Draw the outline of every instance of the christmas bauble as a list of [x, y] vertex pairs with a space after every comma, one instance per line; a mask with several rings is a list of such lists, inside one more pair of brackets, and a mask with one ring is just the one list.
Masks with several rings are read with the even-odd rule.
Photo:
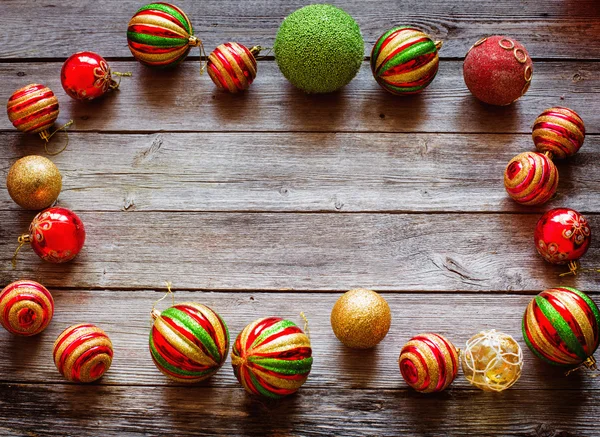
[[180, 9], [173, 5], [165, 3], [150, 3], [140, 8], [129, 22], [127, 32], [128, 45], [132, 54], [138, 61], [147, 66], [163, 68], [176, 66], [186, 58], [191, 48], [201, 44], [200, 40], [193, 35], [193, 27], [187, 15]]
[[53, 204], [59, 196], [62, 186], [62, 178], [58, 169], [54, 163], [48, 159], [41, 156], [31, 155], [20, 159], [13, 164], [8, 172], [6, 185], [10, 196], [17, 204], [23, 208], [31, 210], [38, 210], [46, 208]]
[[513, 39], [503, 36], [492, 36], [478, 40], [467, 54], [463, 66], [463, 72], [465, 83], [473, 95], [483, 102], [493, 105], [509, 105], [526, 93], [530, 85], [533, 72], [532, 61], [523, 45]]
[[346, 346], [358, 349], [365, 349], [375, 347], [387, 334], [391, 324], [391, 313], [388, 303], [376, 292], [365, 289], [355, 289], [347, 292], [337, 300], [332, 310], [331, 317], [331, 324], [335, 335]]
[[112, 79], [111, 71], [105, 59], [96, 53], [90, 52], [80, 52], [74, 54], [67, 59], [63, 65], [61, 72], [61, 82], [64, 89], [67, 94], [74, 99], [81, 100], [92, 100], [100, 97], [110, 90], [118, 86], [117, 82]]
[[75, 213], [65, 208], [59, 207], [52, 207], [41, 212], [34, 217], [29, 229], [29, 233], [24, 236], [27, 242], [29, 242], [35, 253], [43, 260], [54, 263], [62, 263], [67, 262], [75, 258], [82, 248], [85, 241], [85, 231], [83, 223]]
[[534, 354], [543, 360], [552, 364], [566, 366], [575, 366], [586, 362], [592, 365], [595, 361], [592, 356], [598, 347], [600, 340], [599, 330], [600, 324], [600, 312], [594, 302], [585, 294], [574, 288], [564, 287], [546, 290], [537, 295], [529, 304], [524, 314], [522, 328], [525, 342]]
[[212, 80], [218, 88], [234, 93], [248, 89], [257, 75], [257, 63], [255, 57], [261, 50], [257, 47], [247, 48], [241, 44], [233, 42], [229, 42], [218, 46], [208, 57], [207, 70]]
[[58, 100], [52, 91], [46, 86], [39, 84], [29, 84], [13, 93], [9, 99], [7, 105], [7, 113], [11, 122], [18, 130], [28, 133], [38, 133], [43, 138], [47, 138], [49, 135], [48, 129], [55, 123], [59, 113], [59, 105]]
[[53, 353], [55, 365], [61, 374], [69, 381], [87, 383], [92, 382], [102, 377], [105, 372], [110, 368], [113, 356], [113, 349], [111, 341], [104, 331], [91, 324], [78, 324], [65, 329], [59, 336], [54, 344]]
[[226, 324], [220, 316], [207, 306], [191, 302], [186, 302], [172, 306], [161, 313], [155, 310], [152, 314], [154, 323], [150, 333], [149, 344], [152, 358], [156, 366], [163, 374], [176, 381], [188, 383], [194, 383], [199, 382], [211, 376], [218, 371], [226, 360], [229, 349], [229, 334]]
[[546, 155], [535, 152], [524, 152], [514, 157], [508, 164], [504, 173], [504, 182], [505, 188], [510, 197], [517, 202], [526, 205], [537, 205], [542, 204], [550, 200], [555, 193], [558, 183], [559, 176], [556, 167], [550, 158]]
[[54, 311], [54, 302], [51, 294], [44, 286], [36, 282], [28, 280], [20, 280], [10, 284], [0, 292], [0, 322], [5, 329], [14, 335], [30, 336], [38, 334], [45, 330], [52, 319]]
[[279, 398], [294, 393], [306, 382], [313, 362], [311, 345], [308, 336], [297, 326], [293, 322], [277, 317], [268, 317], [259, 319], [245, 327], [237, 337], [233, 345], [231, 357], [235, 376], [248, 393], [273, 398]]
[[535, 121], [532, 134], [533, 140], [537, 149], [541, 152], [549, 152], [555, 157], [560, 159], [574, 155], [580, 148], [583, 144], [585, 136], [585, 129], [583, 121], [576, 112], [570, 109], [562, 107], [553, 107], [546, 110], [539, 115]]
[[472, 385], [485, 391], [502, 391], [512, 386], [520, 377], [523, 363], [522, 352], [521, 348], [512, 336], [493, 330], [480, 332], [467, 341], [466, 346], [461, 356], [463, 374]]
[[438, 334], [427, 333], [415, 336], [402, 348], [399, 359], [399, 366], [403, 378], [412, 388], [420, 392], [427, 393], [438, 392], [447, 388], [455, 379], [458, 371], [459, 363], [458, 351], [452, 343], [444, 337]]
[[539, 220], [536, 226], [534, 234], [534, 240], [538, 253], [547, 261], [554, 264], [565, 264], [579, 259], [587, 252], [591, 239], [591, 230], [585, 217], [580, 214], [576, 211], [568, 208], [556, 208], [545, 213]]
[[348, 84], [358, 73], [364, 57], [364, 42], [358, 25], [354, 19], [343, 10], [328, 4], [312, 4], [297, 10], [284, 19], [278, 31], [273, 48], [277, 64], [283, 75], [296, 87], [308, 93], [328, 93], [339, 89]]
[[407, 26], [394, 28], [384, 33], [376, 42], [372, 50], [370, 63], [372, 72], [379, 85], [392, 94], [405, 95], [419, 93], [431, 83], [437, 74], [439, 64], [438, 49], [442, 46], [441, 42], [434, 42], [428, 35], [417, 29]]

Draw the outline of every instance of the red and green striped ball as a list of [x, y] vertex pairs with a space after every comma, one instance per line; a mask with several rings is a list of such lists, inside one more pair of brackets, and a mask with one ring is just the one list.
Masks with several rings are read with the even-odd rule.
[[247, 392], [254, 395], [259, 395], [270, 398], [280, 398], [295, 392], [306, 382], [313, 362], [310, 340], [306, 334], [296, 325], [291, 321], [276, 317], [260, 318], [245, 327], [235, 340], [232, 350], [232, 363], [235, 375]]
[[146, 5], [139, 9], [129, 22], [127, 32], [128, 45], [133, 56], [144, 65], [161, 68], [176, 66], [186, 58], [192, 46], [198, 45], [198, 39], [193, 36], [193, 27], [187, 15], [179, 8], [171, 4], [158, 2]]
[[249, 49], [241, 44], [233, 42], [230, 42], [220, 45], [209, 55], [207, 65], [207, 70], [212, 80], [218, 88], [234, 93], [248, 89], [257, 75], [257, 63], [254, 54], [258, 52], [258, 48]]
[[164, 374], [175, 381], [187, 383], [196, 383], [208, 378], [218, 371], [225, 361], [229, 350], [229, 334], [226, 324], [220, 316], [210, 308], [204, 305], [192, 302], [186, 302], [175, 305], [160, 313], [154, 309], [152, 314], [154, 323], [150, 333], [149, 344], [151, 356], [157, 368]]
[[42, 133], [47, 131], [55, 122], [59, 114], [59, 102], [52, 90], [41, 84], [29, 84], [13, 93], [9, 99], [7, 105], [7, 114], [12, 124], [19, 130], [26, 133]]
[[44, 286], [34, 281], [25, 280], [21, 280], [12, 283], [5, 287], [0, 293], [0, 322], [5, 329], [14, 335], [31, 336], [41, 333], [48, 325], [52, 319], [54, 311], [54, 302], [51, 294]]
[[415, 94], [424, 90], [433, 80], [437, 74], [439, 63], [438, 50], [441, 46], [441, 42], [434, 42], [430, 36], [415, 28], [404, 26], [394, 28], [384, 33], [376, 42], [371, 53], [371, 69], [374, 76], [379, 85], [392, 94], [401, 95]]
[[549, 363], [562, 366], [575, 366], [585, 362], [591, 357], [598, 347], [600, 340], [599, 332], [600, 320], [600, 313], [595, 303], [584, 293], [574, 288], [566, 287], [560, 287], [546, 290], [536, 296], [529, 304], [524, 314], [522, 326], [523, 336], [527, 345], [536, 356]]

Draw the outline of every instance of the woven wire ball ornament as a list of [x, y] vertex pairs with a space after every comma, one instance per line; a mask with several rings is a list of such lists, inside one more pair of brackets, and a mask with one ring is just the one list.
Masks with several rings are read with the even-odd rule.
[[487, 330], [477, 334], [467, 341], [466, 346], [461, 356], [462, 368], [466, 379], [473, 385], [485, 391], [494, 391], [499, 392], [507, 389], [515, 383], [521, 375], [523, 360], [522, 349], [512, 336], [493, 330]]

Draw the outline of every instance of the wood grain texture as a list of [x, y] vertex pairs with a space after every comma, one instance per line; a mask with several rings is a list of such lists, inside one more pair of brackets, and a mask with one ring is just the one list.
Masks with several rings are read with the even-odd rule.
[[[600, 136], [588, 136], [584, 148], [573, 158], [557, 162], [560, 178], [556, 199], [538, 208], [520, 206], [506, 195], [502, 181], [505, 166], [512, 157], [534, 147], [530, 135], [410, 134], [320, 133], [267, 133], [260, 135], [250, 133], [120, 134], [71, 133], [69, 150], [53, 158], [63, 176], [63, 189], [58, 203], [82, 211], [177, 211], [368, 212], [514, 212], [535, 214], [552, 207], [567, 205], [583, 213], [600, 211], [600, 177], [598, 171]], [[40, 153], [40, 145], [18, 133], [0, 133], [0, 143], [4, 144], [5, 153], [0, 156], [0, 179], [4, 180], [12, 163], [24, 155]], [[3, 188], [0, 192], [0, 210], [21, 211]]]
[[[415, 25], [445, 42], [441, 55], [445, 57], [462, 57], [473, 43], [483, 36], [500, 33], [510, 35], [523, 43], [534, 58], [557, 58], [598, 59], [600, 52], [600, 8], [595, 0], [578, 1], [516, 2], [508, 0], [485, 2], [474, 0], [448, 2], [443, 0], [390, 2], [384, 4], [374, 0], [336, 0], [331, 3], [343, 8], [357, 20], [364, 36], [367, 56], [375, 41], [384, 31], [400, 24]], [[50, 1], [37, 1], [34, 8], [27, 0], [5, 0], [2, 5], [5, 24], [0, 51], [0, 58], [47, 58], [66, 57], [78, 50], [93, 50], [107, 57], [131, 57], [126, 41], [126, 30], [128, 21], [138, 8], [145, 3], [137, 0], [96, 2], [84, 1], [65, 3]], [[201, 38], [209, 51], [221, 43], [232, 40], [251, 45], [257, 44], [271, 46], [282, 19], [296, 9], [308, 3], [302, 0], [282, 0], [272, 1], [256, 0], [237, 2], [180, 0], [176, 3], [189, 15], [197, 36]], [[33, 23], [39, 24], [33, 32], [23, 32]]]
[[[339, 92], [325, 95], [307, 95], [290, 85], [272, 61], [259, 62], [257, 78], [248, 92], [236, 96], [218, 91], [207, 75], [199, 76], [199, 62], [186, 62], [178, 69], [171, 71], [153, 71], [133, 62], [109, 62], [114, 71], [132, 71], [135, 77], [123, 79], [120, 90], [92, 103], [77, 102], [65, 95], [60, 82], [61, 62], [0, 64], [0, 75], [3, 79], [1, 98], [7, 99], [13, 91], [33, 81], [45, 84], [55, 92], [61, 104], [60, 124], [74, 118], [75, 124], [71, 130], [129, 132], [186, 131], [242, 131], [263, 132], [267, 131], [372, 132], [525, 133], [530, 133], [535, 118], [546, 108], [558, 105], [567, 106], [577, 111], [586, 123], [587, 133], [600, 134], [600, 112], [596, 110], [600, 91], [600, 62], [537, 62], [531, 87], [525, 96], [509, 107], [490, 107], [479, 102], [470, 93], [464, 84], [461, 61], [442, 61], [436, 80], [420, 95], [403, 98], [391, 95], [377, 85], [366, 61], [355, 79]], [[15, 131], [7, 117], [0, 117], [0, 130]], [[28, 141], [40, 144], [36, 136], [30, 136]]]
[[[537, 292], [560, 283], [571, 284], [587, 291], [598, 291], [597, 277], [591, 273], [562, 279], [557, 276], [567, 268], [548, 264], [536, 253], [532, 236], [538, 217], [534, 215], [498, 214], [316, 214], [226, 213], [83, 212], [80, 216], [86, 227], [87, 236], [85, 248], [73, 262], [59, 265], [43, 262], [31, 250], [23, 249], [19, 255], [17, 270], [10, 270], [10, 261], [17, 236], [26, 231], [33, 213], [0, 212], [0, 240], [5, 248], [0, 255], [0, 263], [5, 269], [0, 274], [1, 284], [22, 276], [39, 280], [49, 286], [67, 286], [77, 288], [138, 288], [153, 287], [165, 280], [175, 281], [183, 288], [229, 290], [238, 289], [261, 290], [345, 290], [360, 286], [377, 290], [402, 291], [503, 291]], [[593, 245], [583, 259], [584, 266], [598, 265], [599, 248]], [[592, 228], [600, 228], [600, 215], [587, 216]]]
[[[521, 295], [498, 296], [442, 294], [383, 294], [392, 311], [392, 325], [386, 338], [373, 350], [363, 351], [347, 349], [334, 336], [329, 319], [332, 307], [341, 293], [310, 293], [191, 292], [175, 289], [175, 302], [195, 301], [207, 305], [219, 313], [228, 326], [232, 342], [247, 324], [261, 317], [274, 316], [283, 317], [304, 326], [299, 314], [302, 310], [308, 318], [314, 362], [310, 377], [303, 389], [329, 389], [333, 393], [346, 389], [408, 389], [398, 370], [398, 356], [401, 348], [411, 337], [424, 332], [438, 332], [461, 348], [471, 336], [484, 329], [496, 329], [511, 335], [524, 347], [524, 368], [522, 377], [512, 390], [561, 390], [579, 387], [594, 390], [600, 389], [600, 382], [585, 371], [564, 377], [564, 369], [543, 363], [527, 349], [521, 335], [520, 324], [525, 308], [533, 296]], [[115, 356], [111, 370], [98, 382], [102, 385], [149, 386], [182, 385], [169, 380], [155, 368], [148, 350], [148, 335], [151, 324], [150, 313], [154, 302], [164, 295], [165, 284], [157, 284], [157, 291], [143, 290], [132, 293], [125, 290], [52, 290], [56, 303], [56, 314], [50, 326], [38, 337], [18, 338], [0, 329], [0, 341], [4, 346], [0, 351], [0, 381], [6, 383], [67, 383], [57, 371], [52, 360], [52, 343], [66, 327], [83, 321], [96, 324], [108, 334], [114, 346]], [[201, 384], [201, 387], [242, 388], [235, 379], [229, 357], [221, 370], [213, 377]], [[475, 390], [460, 373], [452, 386], [452, 390]], [[156, 306], [162, 311], [172, 304], [168, 297]]]

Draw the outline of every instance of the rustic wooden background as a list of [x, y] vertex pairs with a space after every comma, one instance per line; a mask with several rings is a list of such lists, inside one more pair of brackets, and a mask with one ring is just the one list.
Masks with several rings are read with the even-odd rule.
[[[425, 396], [408, 389], [396, 368], [399, 349], [410, 337], [423, 331], [441, 332], [460, 346], [481, 329], [497, 328], [516, 337], [525, 348], [520, 331], [521, 315], [532, 296], [546, 288], [565, 283], [596, 295], [600, 290], [597, 274], [559, 279], [562, 268], [550, 266], [536, 255], [531, 237], [541, 211], [563, 205], [585, 212], [594, 229], [600, 229], [600, 5], [597, 0], [510, 1], [446, 0], [381, 2], [369, 0], [333, 1], [355, 17], [365, 36], [367, 57], [377, 36], [395, 24], [414, 24], [444, 41], [439, 75], [423, 95], [399, 99], [382, 91], [371, 77], [367, 58], [357, 78], [341, 92], [325, 96], [307, 96], [287, 84], [270, 56], [259, 63], [258, 78], [247, 93], [235, 97], [217, 91], [207, 75], [200, 77], [197, 50], [177, 71], [155, 72], [134, 63], [127, 48], [125, 28], [141, 1], [0, 1], [0, 95], [3, 100], [26, 83], [41, 82], [52, 88], [62, 104], [59, 122], [75, 119], [68, 150], [54, 159], [65, 180], [59, 203], [79, 213], [87, 228], [85, 249], [72, 264], [44, 264], [29, 250], [22, 251], [17, 270], [9, 266], [18, 235], [25, 231], [34, 214], [18, 209], [4, 189], [0, 190], [0, 286], [22, 277], [41, 281], [54, 293], [57, 311], [51, 326], [37, 338], [21, 339], [0, 331], [0, 436], [276, 435], [495, 435], [566, 436], [599, 435], [600, 384], [585, 373], [564, 377], [562, 371], [537, 361], [526, 349], [524, 374], [516, 387], [497, 395], [471, 388], [462, 376], [442, 395]], [[195, 388], [171, 383], [156, 370], [146, 349], [152, 303], [164, 294], [166, 280], [173, 282], [177, 301], [195, 300], [213, 307], [226, 319], [233, 337], [254, 318], [275, 314], [300, 322], [300, 310], [310, 319], [315, 362], [310, 379], [297, 395], [274, 403], [249, 398], [235, 380], [229, 361], [213, 379]], [[532, 149], [529, 126], [543, 109], [558, 104], [572, 107], [585, 119], [588, 135], [580, 154], [559, 165], [560, 181], [557, 198], [541, 208], [522, 208], [505, 197], [502, 170], [513, 154]], [[462, 59], [470, 45], [483, 35], [508, 34], [524, 43], [534, 60], [534, 76], [529, 94], [507, 109], [480, 105], [468, 92], [462, 78]], [[269, 46], [283, 17], [307, 1], [179, 0], [208, 51], [227, 40]], [[338, 295], [355, 286], [381, 291], [394, 311], [390, 335], [373, 351], [355, 352], [337, 342], [329, 326], [329, 312]], [[98, 324], [110, 335], [115, 347], [114, 365], [99, 383], [85, 386], [66, 383], [54, 368], [51, 352], [54, 339], [68, 325], [84, 321]], [[133, 71], [134, 78], [123, 80], [121, 90], [93, 103], [76, 103], [63, 92], [58, 75], [64, 58], [80, 50], [93, 50], [106, 57], [114, 71]], [[5, 117], [0, 117], [0, 175], [4, 178], [12, 162], [25, 155], [43, 153], [40, 139], [16, 132]], [[600, 266], [600, 245], [594, 242], [584, 261], [587, 266]]]

